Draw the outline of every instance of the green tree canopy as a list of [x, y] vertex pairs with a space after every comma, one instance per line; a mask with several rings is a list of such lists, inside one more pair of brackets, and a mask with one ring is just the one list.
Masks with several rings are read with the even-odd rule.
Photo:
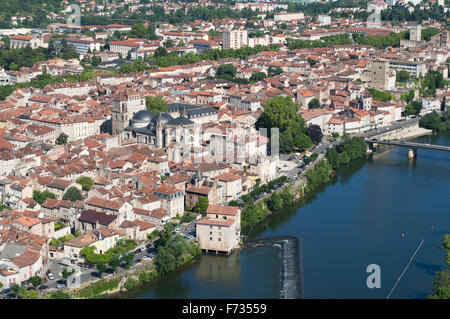
[[82, 200], [83, 198], [80, 191], [77, 187], [73, 186], [66, 191], [66, 192], [63, 197], [63, 200], [69, 200], [72, 202], [79, 200]]
[[90, 190], [94, 183], [94, 181], [91, 177], [83, 176], [76, 180], [77, 183], [81, 185], [83, 190], [88, 191]]
[[161, 112], [168, 112], [168, 104], [162, 97], [158, 96], [147, 96], [146, 99], [146, 108], [155, 114], [157, 114]]
[[267, 129], [269, 136], [272, 128], [278, 128], [280, 136], [280, 152], [290, 152], [295, 145], [294, 140], [295, 136], [302, 133], [306, 133], [305, 123], [301, 115], [297, 113], [298, 109], [298, 105], [289, 97], [278, 96], [268, 100], [264, 106], [264, 111], [258, 119], [256, 123], [256, 128], [259, 129], [263, 128]]
[[209, 205], [209, 201], [207, 197], [201, 196], [203, 197], [200, 197], [195, 205], [193, 210], [198, 213], [203, 214], [205, 214]]
[[313, 98], [308, 104], [308, 108], [311, 109], [315, 109], [322, 108], [322, 107], [319, 100], [317, 98]]
[[220, 76], [227, 75], [231, 77], [235, 77], [237, 71], [233, 64], [224, 64], [220, 66], [219, 67], [216, 74], [218, 76]]
[[46, 190], [42, 192], [41, 192], [37, 190], [33, 190], [33, 200], [41, 205], [44, 203], [47, 198], [57, 199], [55, 198], [57, 198], [55, 194], [51, 192]]
[[65, 144], [66, 144], [68, 139], [68, 135], [64, 133], [61, 133], [56, 140], [56, 144], [60, 145]]

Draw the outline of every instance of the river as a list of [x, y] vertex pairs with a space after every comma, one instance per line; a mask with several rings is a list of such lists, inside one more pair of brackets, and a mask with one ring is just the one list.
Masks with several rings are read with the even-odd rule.
[[[418, 159], [407, 160], [407, 150], [403, 148], [394, 148], [388, 151], [376, 153], [367, 160], [353, 162], [338, 171], [338, 175], [320, 191], [296, 204], [270, 216], [263, 225], [254, 228], [249, 236], [254, 239], [278, 236], [293, 236], [299, 239], [302, 296], [306, 298], [385, 298], [402, 272], [422, 239], [424, 243], [390, 298], [424, 298], [431, 293], [435, 271], [444, 266], [444, 252], [438, 248], [445, 233], [450, 233], [450, 153], [431, 150], [418, 149]], [[245, 249], [226, 257], [202, 255], [195, 264], [188, 266], [158, 280], [115, 297], [129, 298], [280, 298], [281, 284], [281, 250], [277, 244], [264, 247]], [[381, 270], [381, 288], [369, 289], [366, 284], [367, 273], [365, 268], [370, 264], [378, 264]], [[450, 132], [431, 136], [431, 144], [450, 145]], [[412, 141], [424, 142], [424, 136]]]

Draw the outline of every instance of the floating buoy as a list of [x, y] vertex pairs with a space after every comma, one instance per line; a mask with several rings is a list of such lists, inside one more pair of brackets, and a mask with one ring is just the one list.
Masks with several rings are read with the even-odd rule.
[[404, 232], [403, 234], [402, 232], [401, 237], [404, 238], [405, 236]]
[[431, 230], [434, 230], [434, 226], [432, 224], [430, 227]]

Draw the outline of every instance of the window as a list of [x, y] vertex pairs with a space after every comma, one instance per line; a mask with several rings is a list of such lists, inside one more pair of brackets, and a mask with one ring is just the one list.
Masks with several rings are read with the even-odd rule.
[[211, 242], [213, 240], [211, 236], [210, 239]]

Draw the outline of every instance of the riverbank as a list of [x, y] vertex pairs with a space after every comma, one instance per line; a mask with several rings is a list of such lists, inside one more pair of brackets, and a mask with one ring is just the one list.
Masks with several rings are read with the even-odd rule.
[[[448, 210], [448, 180], [450, 180], [449, 159], [446, 153], [424, 149], [423, 156], [414, 161], [406, 161], [403, 149], [394, 148], [383, 157], [374, 161], [372, 156], [354, 161], [337, 169], [330, 182], [305, 195], [302, 199], [271, 214], [260, 224], [254, 227], [251, 235], [254, 239], [289, 235], [300, 239], [300, 255], [304, 277], [303, 298], [385, 298], [422, 237], [425, 241], [423, 247], [391, 298], [424, 298], [431, 293], [434, 272], [443, 266], [443, 252], [436, 248], [442, 243], [442, 232], [448, 233], [446, 226], [450, 225], [450, 215], [446, 214]], [[219, 298], [280, 298], [282, 285], [280, 257], [281, 251], [279, 247], [261, 245], [252, 249], [242, 249], [228, 256], [212, 256], [202, 254], [195, 263], [142, 287], [120, 294], [120, 298], [171, 299]], [[382, 266], [382, 284], [380, 289], [368, 289], [365, 283], [367, 278], [366, 268], [371, 262]], [[431, 135], [431, 143], [450, 146], [450, 134]], [[406, 238], [400, 238], [402, 233], [406, 234]], [[430, 231], [430, 225], [434, 225], [434, 230]]]

